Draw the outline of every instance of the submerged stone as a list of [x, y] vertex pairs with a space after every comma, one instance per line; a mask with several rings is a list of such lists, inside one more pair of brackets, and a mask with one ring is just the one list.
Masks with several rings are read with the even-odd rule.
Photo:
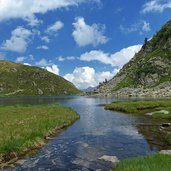
[[156, 111], [148, 113], [146, 113], [146, 115], [151, 116], [155, 114], [165, 114], [165, 115], [169, 114], [169, 111], [165, 110], [159, 110], [161, 111]]
[[119, 162], [119, 159], [115, 156], [111, 156], [104, 155], [98, 159], [101, 160], [102, 160], [114, 163], [115, 164]]

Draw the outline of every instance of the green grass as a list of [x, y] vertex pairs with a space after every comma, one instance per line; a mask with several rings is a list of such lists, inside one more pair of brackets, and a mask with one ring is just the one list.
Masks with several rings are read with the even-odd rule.
[[171, 120], [171, 100], [150, 100], [148, 101], [137, 101], [119, 102], [114, 102], [105, 106], [105, 109], [110, 110], [119, 111], [127, 113], [138, 114], [145, 114], [151, 112], [163, 110], [165, 110], [169, 111], [169, 114], [164, 114], [156, 112], [156, 113], [151, 116], [154, 118], [158, 118], [167, 119]]
[[166, 41], [171, 37], [171, 24], [170, 26], [171, 21], [170, 20], [167, 24], [162, 27], [160, 31], [157, 32], [157, 33], [153, 38], [150, 43], [153, 48], [156, 48], [157, 45], [160, 44], [160, 47], [165, 45]]
[[41, 105], [37, 106], [27, 106], [0, 107], [0, 154], [7, 154], [13, 152], [19, 153], [26, 149], [28, 149], [32, 147], [34, 143], [38, 143], [42, 141], [44, 141], [44, 137], [48, 135], [54, 128], [60, 128], [64, 126], [68, 126], [74, 122], [75, 120], [79, 118], [79, 115], [74, 111], [70, 108], [66, 107], [47, 105]]
[[[148, 86], [147, 88], [150, 88], [158, 86], [158, 85], [167, 81], [171, 81], [171, 69], [168, 64], [168, 61], [170, 61], [171, 52], [169, 51], [157, 49], [152, 52], [148, 54], [145, 56], [141, 56], [141, 54], [140, 52], [138, 56], [137, 54], [137, 58], [134, 62], [130, 62], [128, 66], [126, 67], [125, 68], [124, 72], [127, 76], [116, 85], [113, 89], [114, 92], [126, 87], [131, 88], [136, 88], [140, 85], [146, 87], [146, 85], [142, 85], [142, 83], [139, 78], [140, 78], [142, 73], [146, 76], [148, 75], [157, 74], [160, 76], [158, 80], [153, 84]], [[166, 63], [166, 68], [163, 68], [150, 62], [147, 61], [152, 60], [158, 60], [159, 62], [162, 58], [162, 63]], [[143, 58], [145, 62], [144, 61], [145, 65], [140, 66], [137, 64], [141, 58]], [[168, 73], [166, 74], [161, 76], [161, 73]]]
[[157, 154], [153, 155], [149, 155], [149, 156], [133, 158], [124, 160], [119, 163], [114, 170], [117, 171], [171, 171], [171, 156], [167, 155]]
[[[155, 113], [150, 117], [157, 119], [163, 119], [167, 121], [171, 120], [171, 100], [147, 100], [145, 101], [136, 101], [118, 102], [114, 102], [105, 106], [105, 109], [117, 111], [121, 111], [122, 112], [135, 114], [142, 115], [152, 112]], [[171, 169], [171, 156], [167, 155], [157, 154], [153, 155], [149, 155], [144, 157], [139, 157], [127, 159], [122, 161], [118, 164], [114, 170], [117, 171], [170, 171]], [[171, 144], [171, 132], [167, 132], [165, 136], [166, 141], [170, 144]], [[160, 111], [163, 110], [169, 111], [169, 114], [163, 114], [156, 111]]]
[[[134, 57], [132, 60], [130, 60], [116, 76], [116, 77], [120, 77], [122, 75], [127, 75], [122, 80], [113, 87], [114, 92], [126, 87], [131, 88], [136, 88], [140, 87], [149, 88], [154, 88], [160, 84], [165, 82], [167, 81], [171, 81], [171, 67], [169, 66], [169, 62], [171, 59], [171, 54], [170, 45], [169, 41], [171, 37], [171, 21], [168, 22], [168, 23], [161, 28], [161, 30], [156, 33], [151, 40], [146, 43], [145, 47], [140, 50]], [[153, 84], [150, 84], [146, 83], [148, 78], [150, 78], [153, 74], [157, 74], [158, 78], [157, 79], [153, 79]]]

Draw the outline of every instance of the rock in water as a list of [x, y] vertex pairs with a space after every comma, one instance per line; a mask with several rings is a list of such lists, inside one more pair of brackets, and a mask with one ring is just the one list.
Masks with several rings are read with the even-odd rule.
[[171, 150], [162, 150], [158, 153], [162, 154], [171, 155]]
[[116, 156], [112, 156], [104, 155], [98, 159], [101, 160], [102, 160], [114, 163], [115, 164], [119, 162], [119, 160]]
[[146, 113], [146, 115], [151, 116], [155, 114], [159, 114], [157, 113], [161, 114], [164, 114], [165, 115], [169, 114], [169, 111], [165, 110], [159, 110], [161, 111], [156, 111], [148, 113]]

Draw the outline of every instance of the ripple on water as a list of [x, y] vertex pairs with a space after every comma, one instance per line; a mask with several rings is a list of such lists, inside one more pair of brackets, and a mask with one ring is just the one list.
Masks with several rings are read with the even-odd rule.
[[[110, 162], [99, 160], [100, 157], [105, 155], [110, 156], [117, 156], [120, 160], [128, 157], [144, 155], [151, 153], [158, 150], [156, 146], [151, 144], [149, 145], [144, 136], [141, 134], [135, 124], [142, 122], [146, 122], [144, 119], [129, 115], [117, 112], [106, 111], [102, 106], [98, 105], [108, 103], [115, 99], [103, 98], [77, 97], [73, 97], [69, 99], [63, 97], [61, 100], [58, 98], [49, 98], [49, 97], [44, 100], [41, 98], [29, 98], [27, 101], [27, 98], [17, 100], [15, 99], [4, 99], [3, 104], [7, 103], [7, 105], [16, 103], [19, 104], [43, 104], [47, 103], [54, 104], [61, 103], [59, 104], [69, 106], [74, 109], [80, 114], [81, 118], [77, 122], [53, 139], [33, 156], [29, 156], [22, 160], [16, 163], [14, 170], [18, 171], [23, 170], [31, 170], [35, 171], [40, 170], [55, 170], [63, 171], [70, 170], [74, 171], [81, 170], [94, 170], [103, 171], [107, 170], [112, 167], [112, 163]], [[5, 170], [11, 170], [9, 168]], [[1, 99], [0, 103], [2, 103]]]

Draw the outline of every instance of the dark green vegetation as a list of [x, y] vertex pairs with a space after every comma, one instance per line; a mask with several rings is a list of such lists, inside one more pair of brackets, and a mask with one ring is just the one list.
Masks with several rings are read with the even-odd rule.
[[[159, 93], [161, 89], [165, 89], [167, 87], [171, 87], [171, 31], [171, 21], [168, 21], [161, 29], [160, 31], [156, 33], [152, 39], [148, 41], [146, 38], [143, 46], [139, 52], [125, 65], [124, 66], [116, 76], [108, 82], [103, 84], [99, 86], [96, 92], [109, 94], [110, 93], [117, 94], [117, 92], [122, 91], [121, 95], [125, 93], [123, 89], [127, 89], [129, 92], [128, 88], [135, 90], [136, 88], [155, 90], [155, 92], [157, 87]], [[160, 95], [163, 96], [167, 96], [167, 89], [163, 95], [159, 94], [161, 93], [156, 94], [156, 96]], [[142, 90], [141, 94], [145, 93]], [[149, 90], [149, 97], [151, 92]], [[132, 94], [136, 94], [140, 95], [138, 93], [134, 93]]]
[[19, 154], [25, 151], [26, 152], [32, 148], [41, 147], [45, 140], [59, 132], [64, 128], [68, 126], [78, 119], [79, 115], [74, 111], [71, 108], [52, 105], [43, 105], [38, 106], [28, 106], [0, 107], [0, 164], [6, 161], [6, 156], [8, 160], [11, 153]]
[[[171, 100], [158, 100], [154, 101], [148, 100], [150, 101], [137, 101], [119, 102], [114, 102], [105, 106], [105, 109], [124, 112], [126, 113], [139, 114], [146, 114], [151, 112], [152, 113], [151, 117], [156, 118], [171, 120]], [[160, 112], [163, 110], [170, 113], [166, 114], [163, 114], [166, 112]]]
[[167, 133], [165, 137], [166, 141], [170, 144], [171, 144], [171, 132], [170, 131], [168, 132]]
[[131, 87], [135, 88], [141, 86], [149, 88], [150, 87], [154, 87], [166, 81], [171, 81], [171, 28], [171, 21], [170, 21], [165, 25], [164, 25], [160, 31], [149, 41], [144, 44], [140, 52], [137, 54], [135, 56], [129, 63], [125, 65], [120, 74], [126, 74], [126, 77], [113, 88], [115, 91], [122, 88], [127, 87]]
[[115, 171], [170, 171], [171, 169], [171, 156], [168, 155], [156, 154], [155, 155], [151, 155], [143, 157], [133, 158], [121, 161], [116, 167]]
[[77, 94], [81, 92], [74, 86], [74, 85], [63, 78], [38, 67], [28, 66], [2, 60], [0, 60], [0, 96], [26, 96], [45, 95], [43, 96], [50, 95], [64, 95]]

